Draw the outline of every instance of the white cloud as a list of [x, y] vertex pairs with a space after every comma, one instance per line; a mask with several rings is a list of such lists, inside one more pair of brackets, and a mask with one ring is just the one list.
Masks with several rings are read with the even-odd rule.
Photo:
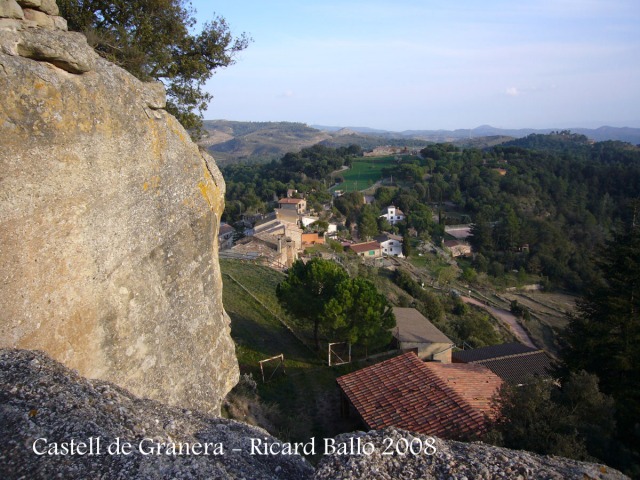
[[291, 90], [287, 90], [276, 96], [279, 98], [290, 98], [294, 97], [294, 92]]
[[520, 94], [519, 90], [515, 87], [511, 87], [507, 88], [505, 93], [509, 96], [517, 96]]

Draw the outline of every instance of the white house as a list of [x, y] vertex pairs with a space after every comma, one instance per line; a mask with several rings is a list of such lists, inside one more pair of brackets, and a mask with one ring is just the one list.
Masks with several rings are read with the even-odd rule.
[[309, 216], [301, 216], [300, 219], [303, 228], [305, 228], [319, 220], [319, 217]]
[[403, 239], [401, 236], [388, 233], [384, 232], [384, 233], [373, 238], [381, 245], [382, 254], [390, 256], [403, 257], [402, 249], [403, 245]]
[[404, 213], [398, 208], [392, 205], [387, 207], [383, 211], [380, 217], [385, 217], [388, 222], [392, 225], [394, 225], [399, 222], [405, 219]]

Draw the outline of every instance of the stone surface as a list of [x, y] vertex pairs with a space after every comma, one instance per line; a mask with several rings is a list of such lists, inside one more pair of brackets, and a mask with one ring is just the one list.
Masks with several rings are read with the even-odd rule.
[[24, 18], [23, 11], [22, 9], [15, 0], [0, 0], [0, 17], [3, 18], [21, 19]]
[[68, 29], [67, 21], [63, 17], [57, 16], [51, 16], [54, 26], [54, 28], [60, 30], [67, 31]]
[[37, 10], [25, 8], [23, 11], [24, 13], [24, 17], [26, 20], [30, 20], [36, 23], [36, 25], [41, 27], [53, 29], [54, 27], [54, 21], [50, 16], [43, 12]]
[[[23, 57], [29, 59], [48, 62], [71, 73], [83, 73], [93, 70], [98, 56], [87, 44], [84, 35], [76, 32], [65, 32], [57, 30], [50, 30], [38, 28], [14, 31], [0, 30], [0, 52], [13, 56]], [[15, 66], [26, 71], [30, 69], [32, 65], [27, 63]], [[50, 19], [55, 18], [44, 15]]]
[[7, 18], [0, 18], [0, 30], [5, 30], [14, 31], [21, 30], [24, 26], [25, 22], [21, 20], [17, 19]]
[[17, 3], [24, 8], [30, 8], [38, 10], [50, 15], [54, 16], [59, 15], [59, 10], [57, 4], [55, 0], [17, 0]]
[[[603, 465], [581, 462], [559, 457], [543, 456], [523, 451], [510, 450], [479, 443], [465, 443], [418, 435], [394, 428], [388, 428], [384, 430], [341, 435], [335, 439], [337, 445], [342, 442], [349, 446], [370, 443], [374, 446], [373, 455], [328, 455], [322, 459], [315, 473], [314, 480], [351, 479], [385, 480], [408, 479], [476, 480], [523, 479], [568, 480], [621, 480], [629, 478], [618, 471]], [[413, 443], [414, 453], [405, 449]]]
[[17, 0], [20, 5], [25, 8], [36, 8], [36, 9], [40, 8], [42, 4], [42, 0]]
[[82, 34], [33, 27], [24, 20], [25, 27], [0, 30], [0, 283], [0, 346], [39, 349], [88, 377], [112, 381], [136, 394], [213, 413], [218, 412], [221, 400], [237, 381], [238, 369], [227, 317], [222, 306], [222, 285], [217, 256], [217, 232], [224, 199], [224, 182], [212, 158], [198, 150], [178, 121], [162, 109], [166, 99], [158, 84], [146, 84], [98, 56], [88, 46]]
[[56, 0], [40, 0], [40, 4], [39, 9], [44, 12], [50, 15], [56, 16], [59, 15], [59, 10], [57, 5]]
[[[110, 383], [83, 379], [40, 352], [0, 350], [0, 478], [7, 480], [26, 478], [33, 480], [63, 478], [68, 480], [93, 478], [133, 480], [144, 479], [225, 479], [229, 478], [298, 480], [310, 477], [314, 470], [302, 457], [295, 455], [249, 455], [251, 438], [274, 440], [266, 431], [231, 420], [216, 418], [178, 408], [172, 408], [155, 401], [139, 399]], [[224, 451], [223, 455], [145, 455], [157, 443], [222, 444]], [[93, 442], [93, 455], [36, 455], [32, 449], [37, 438], [46, 438], [48, 446], [58, 442]], [[132, 445], [131, 454], [108, 454], [108, 448], [117, 438]], [[100, 451], [97, 455], [97, 442], [88, 439], [100, 437]], [[35, 445], [38, 452], [45, 443], [41, 441]]]

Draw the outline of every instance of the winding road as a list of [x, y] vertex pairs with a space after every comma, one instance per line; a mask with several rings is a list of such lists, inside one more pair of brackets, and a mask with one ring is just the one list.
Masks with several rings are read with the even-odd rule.
[[463, 296], [459, 297], [466, 303], [478, 306], [484, 309], [501, 321], [506, 325], [520, 342], [533, 348], [538, 348], [533, 342], [527, 333], [518, 322], [516, 317], [507, 310], [492, 307], [470, 297]]

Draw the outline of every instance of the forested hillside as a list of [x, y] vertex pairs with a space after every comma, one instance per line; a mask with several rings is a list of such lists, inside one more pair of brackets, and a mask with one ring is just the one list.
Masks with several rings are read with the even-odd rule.
[[[391, 180], [375, 192], [376, 202], [373, 206], [364, 206], [351, 194], [338, 198], [332, 211], [353, 223], [362, 223], [363, 216], [377, 217], [377, 209], [393, 203], [407, 213], [407, 222], [392, 228], [404, 234], [409, 227], [425, 238], [442, 239], [445, 224], [473, 221], [471, 242], [476, 253], [473, 268], [497, 277], [514, 270], [541, 276], [548, 286], [556, 286], [578, 292], [594, 278], [594, 248], [603, 243], [614, 226], [625, 219], [631, 204], [640, 194], [640, 148], [626, 143], [612, 141], [593, 143], [583, 136], [564, 131], [546, 135], [535, 135], [483, 150], [475, 148], [461, 149], [450, 144], [436, 144], [423, 149], [420, 156], [402, 156], [383, 173]], [[347, 166], [361, 154], [358, 146], [331, 148], [317, 145], [263, 165], [232, 165], [222, 168], [227, 184], [226, 220], [238, 220], [240, 212], [269, 212], [275, 205], [274, 200], [290, 187], [309, 194], [310, 203], [318, 211], [332, 199], [327, 189], [335, 179], [331, 172]], [[389, 227], [378, 224], [378, 229]]]
[[[316, 145], [263, 165], [230, 165], [222, 168], [228, 185], [226, 219], [232, 223], [246, 213], [269, 212], [289, 189], [296, 189], [324, 224], [337, 222], [339, 240], [365, 241], [384, 231], [402, 235], [404, 259], [386, 257], [380, 264], [363, 265], [360, 258], [343, 251], [340, 243], [333, 241], [305, 252], [307, 260], [322, 255], [336, 259], [353, 276], [371, 280], [391, 305], [416, 307], [457, 345], [473, 348], [510, 341], [509, 332], [495, 312], [510, 313], [535, 342], [557, 358], [562, 387], [542, 380], [501, 391], [499, 401], [503, 414], [483, 440], [515, 448], [581, 459], [598, 458], [638, 476], [640, 462], [637, 448], [638, 388], [639, 291], [640, 147], [614, 140], [595, 143], [578, 134], [562, 131], [544, 135], [537, 134], [486, 149], [460, 148], [451, 144], [433, 144], [416, 154], [402, 153], [379, 158], [363, 157], [359, 145], [338, 148]], [[454, 258], [444, 248], [448, 225], [470, 224], [473, 255]], [[353, 172], [368, 189], [333, 196], [328, 188], [342, 190]], [[379, 215], [382, 209], [393, 204], [407, 217], [393, 225]], [[514, 289], [533, 283], [542, 284], [543, 292], [535, 294]], [[381, 174], [374, 184], [364, 181], [367, 173]], [[566, 297], [560, 304], [552, 298]]]

